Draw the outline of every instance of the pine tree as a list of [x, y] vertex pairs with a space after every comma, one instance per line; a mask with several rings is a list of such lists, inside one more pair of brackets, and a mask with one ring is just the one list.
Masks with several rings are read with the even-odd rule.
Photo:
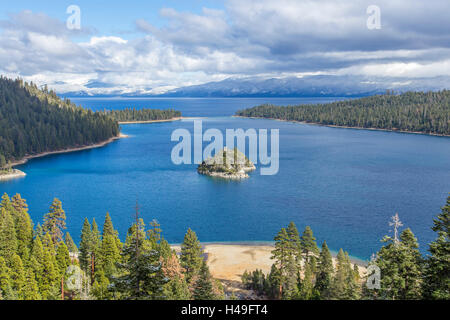
[[42, 243], [39, 237], [36, 237], [33, 242], [33, 245], [30, 256], [30, 265], [34, 272], [38, 287], [39, 287], [39, 291], [41, 292], [43, 286], [44, 270], [43, 263], [44, 265], [44, 253]]
[[167, 280], [164, 276], [159, 259], [159, 253], [155, 250], [151, 248], [151, 245], [146, 236], [142, 219], [138, 219], [137, 223], [133, 224], [128, 233], [126, 242], [121, 254], [123, 263], [118, 263], [118, 267], [121, 272], [121, 275], [112, 279], [112, 288], [121, 294], [122, 299], [140, 300], [143, 299], [160, 299], [164, 298], [163, 288]]
[[213, 288], [212, 278], [208, 267], [205, 261], [203, 261], [199, 273], [199, 277], [196, 282], [194, 291], [193, 296], [195, 300], [211, 300], [215, 299]]
[[29, 256], [29, 252], [32, 244], [33, 236], [33, 227], [32, 222], [28, 213], [28, 207], [25, 200], [21, 198], [20, 194], [16, 194], [12, 199], [12, 207], [14, 208], [14, 212], [13, 217], [15, 226], [16, 234], [18, 249], [17, 251], [22, 260], [28, 260]]
[[7, 296], [7, 292], [11, 287], [12, 286], [10, 276], [10, 269], [7, 265], [5, 259], [2, 257], [0, 257], [0, 292], [4, 298], [5, 297]]
[[183, 276], [183, 278], [179, 276], [173, 276], [164, 287], [164, 293], [165, 299], [170, 300], [187, 300], [191, 299], [191, 294], [185, 279]]
[[[297, 298], [299, 294], [298, 290], [299, 274], [299, 268], [294, 256], [289, 256], [285, 269], [285, 276], [284, 280], [282, 293], [284, 294], [282, 298], [288, 300]], [[261, 291], [263, 283], [260, 283]]]
[[378, 294], [381, 299], [390, 299], [394, 300], [401, 299], [416, 299], [420, 298], [420, 290], [422, 273], [420, 260], [420, 255], [417, 249], [418, 245], [412, 232], [407, 228], [400, 236], [401, 241], [397, 241], [389, 237], [385, 237], [382, 241], [386, 243], [377, 254], [377, 258], [374, 263], [380, 268], [381, 274], [381, 288]]
[[32, 269], [28, 268], [26, 271], [26, 280], [25, 284], [23, 288], [23, 299], [26, 300], [40, 300], [41, 298], [38, 287], [34, 272], [33, 273]]
[[267, 278], [267, 280], [265, 286], [265, 291], [268, 295], [269, 297], [273, 299], [277, 299], [281, 298], [280, 294], [281, 278], [281, 274], [279, 269], [276, 265], [276, 264], [271, 265], [271, 270]]
[[92, 290], [91, 291], [94, 296], [99, 300], [108, 300], [112, 298], [111, 292], [110, 292], [108, 288], [110, 283], [109, 279], [105, 276], [105, 274], [102, 269], [100, 269], [96, 272], [95, 276], [95, 280], [92, 286]]
[[120, 240], [118, 235], [118, 231], [114, 229], [114, 227], [110, 216], [108, 212], [107, 211], [105, 218], [104, 224], [103, 225], [102, 236], [103, 240], [106, 236], [110, 236], [113, 237], [115, 242], [116, 242], [116, 247], [119, 252], [120, 252], [122, 248], [122, 244]]
[[10, 266], [12, 262], [14, 256], [17, 252], [17, 241], [16, 234], [14, 226], [14, 222], [10, 212], [5, 209], [8, 206], [2, 206], [0, 209], [0, 257], [3, 257], [8, 265]]
[[11, 276], [11, 281], [13, 290], [16, 292], [19, 299], [22, 300], [24, 297], [23, 292], [24, 294], [24, 288], [26, 284], [25, 271], [22, 260], [21, 259], [17, 254], [14, 254], [12, 261], [10, 272]]
[[91, 271], [91, 275], [92, 279], [94, 279], [95, 271], [100, 267], [101, 257], [101, 238], [97, 223], [96, 222], [94, 217], [93, 219], [91, 233], [92, 248], [91, 257], [90, 267]]
[[330, 296], [330, 292], [334, 270], [333, 265], [332, 257], [325, 240], [322, 245], [321, 253], [320, 253], [318, 269], [318, 273], [315, 285], [315, 289], [319, 292], [322, 299], [328, 299]]
[[78, 249], [71, 236], [69, 232], [67, 232], [65, 236], [65, 243], [70, 253], [78, 253]]
[[184, 240], [181, 246], [181, 263], [182, 267], [186, 270], [186, 281], [189, 282], [193, 276], [198, 273], [202, 265], [203, 257], [203, 251], [199, 241], [197, 237], [196, 233], [189, 228], [184, 238]]
[[295, 257], [295, 261], [296, 261], [299, 267], [300, 267], [301, 257], [301, 243], [299, 233], [297, 228], [294, 222], [290, 222], [287, 229], [287, 233], [290, 241], [290, 251], [292, 251], [292, 255]]
[[44, 300], [51, 299], [55, 299], [59, 296], [58, 292], [60, 288], [59, 283], [60, 285], [58, 274], [58, 270], [55, 264], [55, 256], [48, 250], [44, 250], [43, 256], [42, 271], [42, 276], [40, 290], [41, 295]]
[[63, 210], [61, 201], [59, 199], [55, 198], [52, 204], [48, 213], [44, 217], [43, 231], [50, 234], [53, 242], [55, 244], [63, 240], [63, 230], [66, 229], [66, 221], [65, 223], [66, 218], [65, 211]]
[[103, 237], [107, 235], [116, 236], [117, 234], [116, 230], [114, 229], [113, 225], [109, 212], [107, 212], [105, 218], [104, 225], [103, 223], [102, 235]]
[[43, 229], [40, 223], [39, 222], [36, 226], [36, 227], [33, 233], [33, 237], [35, 238], [39, 237], [39, 238], [43, 237], [44, 234]]
[[431, 299], [450, 300], [450, 243], [449, 239], [450, 233], [450, 196], [448, 196], [447, 201], [441, 212], [434, 221], [433, 231], [437, 232], [438, 236], [436, 240], [430, 243], [429, 248], [430, 255], [427, 257], [423, 289], [423, 294], [426, 299]]
[[81, 240], [79, 248], [79, 261], [81, 269], [85, 272], [89, 274], [91, 274], [87, 272], [91, 270], [89, 270], [91, 259], [91, 255], [93, 248], [93, 244], [91, 230], [91, 226], [88, 219], [86, 218], [85, 218], [81, 233]]
[[2, 197], [1, 198], [0, 207], [3, 208], [10, 213], [12, 213], [14, 209], [12, 205], [12, 203], [7, 193], [4, 193]]
[[361, 294], [361, 288], [358, 281], [359, 277], [359, 272], [357, 267], [356, 264], [352, 270], [351, 265], [351, 264], [349, 256], [347, 252], [345, 252], [345, 266], [347, 275], [346, 276], [346, 281], [347, 283], [345, 295], [345, 299], [350, 300], [357, 300], [360, 298]]
[[307, 226], [304, 231], [302, 235], [300, 240], [301, 242], [301, 247], [305, 260], [305, 262], [309, 262], [309, 257], [311, 254], [315, 255], [319, 255], [319, 250], [316, 243], [316, 239], [313, 235], [312, 229], [308, 226]]
[[275, 264], [279, 270], [280, 281], [279, 286], [279, 296], [283, 298], [283, 287], [286, 281], [286, 268], [288, 263], [291, 256], [290, 247], [290, 242], [288, 234], [285, 228], [282, 228], [274, 239], [275, 241], [275, 248], [272, 252], [271, 259], [275, 259]]
[[347, 290], [348, 282], [347, 284], [348, 276], [348, 269], [346, 256], [344, 252], [341, 247], [337, 255], [336, 271], [332, 282], [331, 289], [331, 294], [332, 298], [337, 299], [346, 299], [347, 295]]
[[313, 278], [313, 274], [310, 262], [305, 264], [305, 269], [303, 278], [301, 282], [299, 295], [300, 299], [305, 300], [309, 300], [313, 299], [314, 289]]
[[60, 279], [61, 286], [60, 287], [62, 298], [64, 298], [64, 293], [65, 295], [64, 289], [66, 281], [66, 273], [71, 263], [69, 251], [67, 247], [64, 242], [60, 242], [58, 245], [56, 255], [56, 262], [57, 268], [59, 272], [58, 279]]
[[107, 278], [111, 278], [116, 272], [116, 265], [120, 260], [120, 253], [116, 245], [116, 242], [114, 236], [110, 234], [104, 234], [101, 244], [100, 265], [104, 273]]

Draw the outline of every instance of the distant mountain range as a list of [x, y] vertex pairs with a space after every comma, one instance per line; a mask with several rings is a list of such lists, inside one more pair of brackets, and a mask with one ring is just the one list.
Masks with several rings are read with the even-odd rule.
[[[432, 78], [407, 78], [375, 77], [327, 75], [313, 75], [315, 76], [275, 78], [249, 77], [245, 78], [229, 78], [222, 81], [205, 83], [205, 84], [183, 87], [171, 90], [161, 94], [148, 94], [149, 89], [144, 92], [110, 92], [106, 94], [95, 94], [96, 97], [220, 97], [347, 97], [364, 96], [383, 93], [387, 90], [392, 90], [396, 92], [415, 91], [433, 91], [445, 89], [450, 89], [450, 76], [444, 76]], [[93, 95], [86, 91], [64, 93], [65, 97], [85, 97]]]

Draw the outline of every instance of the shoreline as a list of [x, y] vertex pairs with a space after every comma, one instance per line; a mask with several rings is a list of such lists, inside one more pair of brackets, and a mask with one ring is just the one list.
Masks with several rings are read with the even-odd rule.
[[41, 153], [33, 155], [30, 155], [26, 156], [19, 160], [12, 162], [11, 165], [12, 167], [22, 165], [26, 163], [30, 160], [36, 158], [44, 157], [50, 155], [66, 153], [74, 152], [92, 149], [102, 147], [110, 143], [122, 138], [127, 138], [128, 136], [124, 134], [120, 133], [119, 135], [102, 142], [86, 146], [69, 148], [61, 150], [51, 151]]
[[[270, 242], [250, 242], [219, 242], [215, 243], [207, 242], [202, 242], [201, 245], [205, 254], [207, 263], [210, 268], [211, 273], [214, 278], [227, 281], [236, 281], [241, 282], [241, 276], [246, 270], [250, 272], [260, 268], [264, 273], [268, 274], [274, 261], [269, 257], [273, 256], [271, 252], [274, 248], [274, 244]], [[366, 272], [367, 263], [361, 260], [350, 257], [352, 265], [358, 265], [361, 276]], [[180, 244], [170, 244], [171, 248], [178, 252], [180, 251]], [[336, 253], [332, 251], [333, 264], [336, 265]]]
[[176, 118], [157, 120], [153, 120], [135, 121], [124, 121], [122, 122], [118, 121], [119, 125], [136, 124], [140, 124], [155, 123], [168, 122], [179, 121], [187, 118], [181, 117], [174, 117]]
[[450, 135], [442, 134], [430, 133], [415, 131], [410, 131], [390, 129], [375, 128], [357, 127], [344, 126], [332, 125], [328, 125], [319, 123], [302, 121], [294, 120], [289, 120], [273, 118], [257, 117], [250, 117], [233, 115], [232, 117], [240, 118], [255, 119], [260, 119], [273, 120], [285, 122], [299, 123], [301, 124], [314, 125], [333, 128], [354, 129], [361, 130], [380, 131], [398, 133], [416, 134], [423, 135], [441, 137], [450, 137]]
[[12, 172], [10, 172], [6, 174], [0, 174], [0, 181], [6, 181], [14, 179], [21, 178], [26, 176], [26, 173], [20, 170], [16, 169], [12, 169]]

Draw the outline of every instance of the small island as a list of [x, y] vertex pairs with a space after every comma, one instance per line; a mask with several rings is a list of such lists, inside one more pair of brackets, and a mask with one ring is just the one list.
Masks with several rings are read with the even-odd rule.
[[225, 147], [222, 151], [218, 152], [215, 156], [207, 159], [200, 164], [197, 170], [199, 174], [208, 175], [208, 176], [234, 180], [249, 178], [247, 173], [256, 169], [255, 165], [241, 152], [236, 148], [233, 150], [229, 150]]

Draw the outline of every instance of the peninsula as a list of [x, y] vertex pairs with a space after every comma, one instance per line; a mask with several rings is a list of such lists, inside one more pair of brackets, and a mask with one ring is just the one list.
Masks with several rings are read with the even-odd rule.
[[335, 127], [402, 132], [443, 136], [450, 136], [450, 128], [449, 124], [450, 114], [450, 89], [434, 92], [408, 92], [400, 94], [394, 94], [391, 90], [382, 95], [375, 95], [357, 99], [353, 99], [322, 104], [308, 104], [293, 106], [286, 106], [262, 105], [236, 112], [236, 116], [250, 118], [261, 118], [321, 125]]
[[236, 148], [230, 150], [225, 147], [222, 151], [218, 152], [215, 156], [208, 158], [199, 165], [197, 170], [199, 174], [209, 175], [208, 176], [234, 180], [244, 179], [250, 176], [246, 173], [256, 169], [255, 165], [241, 152]]
[[30, 159], [55, 154], [78, 151], [101, 147], [126, 136], [120, 132], [120, 124], [174, 121], [181, 119], [181, 112], [171, 109], [164, 110], [127, 108], [123, 110], [102, 111], [94, 112], [76, 105], [68, 99], [61, 99], [54, 91], [47, 88], [38, 88], [36, 84], [24, 82], [20, 79], [13, 80], [0, 76], [0, 96], [11, 97], [4, 102], [0, 104], [0, 182], [26, 176], [24, 172], [11, 168], [25, 163]]

